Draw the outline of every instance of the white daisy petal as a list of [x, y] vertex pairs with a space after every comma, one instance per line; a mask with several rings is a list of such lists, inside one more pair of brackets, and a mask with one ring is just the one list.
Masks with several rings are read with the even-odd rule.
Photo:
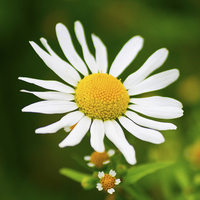
[[115, 184], [116, 185], [117, 185], [122, 181], [120, 179], [116, 179]]
[[63, 76], [65, 76], [66, 81], [70, 84], [74, 86], [76, 86], [78, 81], [82, 80], [81, 79], [79, 73], [69, 64], [60, 58], [51, 48], [48, 44], [46, 39], [44, 38], [40, 38], [41, 43], [42, 43], [47, 50], [51, 56], [55, 58], [58, 63], [59, 61], [60, 70]]
[[84, 160], [86, 161], [90, 161], [91, 160], [91, 156], [84, 156]]
[[179, 76], [179, 71], [176, 69], [171, 69], [173, 70], [168, 70], [151, 76], [143, 81], [132, 87], [128, 90], [129, 95], [134, 95], [141, 94], [147, 92], [155, 91], [164, 88], [174, 82]]
[[134, 122], [127, 118], [123, 116], [122, 116], [118, 118], [123, 127], [132, 134], [136, 137], [144, 141], [150, 142], [155, 144], [159, 144], [164, 142], [165, 140], [162, 134], [159, 132], [155, 130], [144, 128], [137, 125]]
[[100, 39], [100, 38], [93, 34], [92, 33], [92, 38], [93, 42], [96, 52], [96, 59], [97, 67], [99, 72], [107, 73], [108, 64], [107, 55], [107, 51], [106, 47]]
[[70, 34], [68, 30], [63, 24], [59, 23], [56, 26], [56, 32], [59, 43], [66, 57], [73, 66], [81, 73], [85, 76], [89, 75], [88, 74], [88, 71], [86, 66], [83, 61], [77, 53], [73, 45]]
[[113, 194], [115, 192], [114, 188], [111, 188], [106, 191], [110, 194]]
[[92, 124], [90, 129], [91, 135], [90, 141], [91, 145], [91, 146], [95, 151], [99, 152], [103, 152], [105, 151], [105, 147], [103, 141], [105, 133], [104, 132], [104, 125], [102, 120], [96, 119], [95, 119]]
[[72, 112], [68, 114], [63, 117], [58, 121], [54, 123], [47, 126], [36, 129], [35, 133], [41, 133], [39, 134], [50, 133], [54, 133], [61, 129], [62, 128], [66, 127], [67, 126], [69, 127], [77, 123], [84, 115], [82, 112], [78, 111], [73, 111], [75, 112]]
[[30, 78], [24, 77], [19, 77], [18, 79], [26, 82], [31, 83], [46, 89], [53, 90], [65, 93], [75, 93], [74, 89], [60, 82], [56, 81], [41, 80], [37, 79]]
[[64, 140], [60, 143], [59, 142], [59, 147], [62, 148], [69, 146], [74, 146], [80, 143], [83, 138], [89, 129], [91, 124], [91, 118], [90, 118], [86, 116], [84, 116], [77, 124], [74, 128]]
[[37, 113], [50, 114], [54, 114], [65, 113], [71, 111], [72, 111], [78, 108], [76, 104], [77, 103], [72, 102], [55, 100], [56, 101], [50, 100], [48, 101], [42, 101], [31, 104], [27, 106], [22, 109], [22, 112], [30, 112]]
[[155, 96], [151, 96], [153, 97], [137, 98], [132, 98], [131, 97], [130, 102], [138, 105], [142, 105], [147, 106], [145, 105], [151, 106], [166, 107], [166, 106], [173, 107], [177, 107], [181, 108], [183, 107], [181, 103], [181, 102], [178, 101], [172, 98], [167, 97]]
[[103, 189], [102, 185], [100, 184], [102, 183], [97, 183], [97, 184], [96, 188], [100, 191], [104, 190]]
[[135, 152], [134, 148], [128, 143], [121, 128], [118, 124], [118, 123], [113, 120], [111, 121], [105, 121], [104, 123], [105, 127], [105, 131], [106, 135], [110, 141], [112, 141], [115, 145], [122, 153], [126, 159], [128, 163], [133, 165], [134, 164], [136, 163]]
[[30, 91], [24, 90], [20, 90], [21, 92], [30, 93], [42, 99], [49, 100], [61, 100], [65, 101], [65, 100], [67, 101], [74, 100], [74, 95], [66, 93], [56, 92], [46, 91], [48, 92], [40, 92]]
[[131, 111], [128, 111], [124, 114], [134, 122], [137, 124], [145, 127], [154, 129], [159, 130], [175, 130], [177, 128], [174, 124], [165, 122], [160, 122], [149, 119], [142, 117], [135, 113]]
[[180, 117], [183, 115], [183, 110], [181, 108], [175, 107], [171, 107], [167, 106], [167, 107], [154, 106], [150, 106], [134, 105], [130, 105], [129, 107], [130, 109], [143, 114], [147, 116], [156, 118], [165, 119], [172, 119]]
[[82, 24], [78, 21], [75, 22], [75, 28], [74, 26], [76, 36], [82, 48], [83, 54], [85, 61], [92, 73], [96, 73], [98, 72], [95, 60], [93, 56], [90, 52], [88, 48], [85, 36], [84, 30]]
[[138, 70], [127, 77], [123, 84], [124, 84], [125, 88], [128, 89], [132, 87], [142, 81], [150, 74], [155, 70], [161, 66], [165, 61], [168, 55], [168, 50], [165, 48], [163, 48], [158, 50], [148, 58], [146, 62]]
[[111, 66], [109, 74], [113, 75], [114, 77], [118, 77], [125, 69], [134, 59], [138, 53], [141, 49], [143, 45], [143, 38], [139, 36], [135, 36], [129, 40], [123, 47], [113, 62]]
[[69, 83], [70, 84], [76, 85], [77, 83], [77, 81], [76, 80], [74, 84], [73, 76], [72, 78], [68, 72], [67, 74], [67, 68], [64, 67], [66, 66], [63, 66], [61, 62], [60, 62], [54, 57], [53, 57], [46, 52], [42, 49], [34, 42], [30, 41], [30, 43], [33, 48], [40, 57], [48, 67], [52, 70], [61, 78], [65, 81]]
[[98, 172], [98, 176], [100, 179], [104, 177], [104, 175], [105, 175], [103, 171], [102, 172]]

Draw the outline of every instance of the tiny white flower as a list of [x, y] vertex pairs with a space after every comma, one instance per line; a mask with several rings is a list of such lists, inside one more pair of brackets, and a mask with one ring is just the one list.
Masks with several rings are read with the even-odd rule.
[[92, 156], [86, 156], [83, 158], [87, 161], [91, 161], [88, 164], [89, 167], [94, 167], [94, 166], [98, 168], [102, 168], [105, 165], [109, 163], [110, 163], [110, 157], [114, 155], [115, 151], [111, 149], [107, 152], [105, 151], [101, 153], [95, 151], [90, 155]]
[[120, 183], [121, 181], [120, 179], [116, 179], [115, 176], [116, 176], [116, 172], [115, 171], [111, 169], [109, 172], [109, 174], [104, 174], [104, 172], [100, 172], [99, 171], [98, 176], [100, 179], [100, 183], [97, 183], [97, 186], [96, 186], [99, 191], [103, 189], [109, 193], [110, 194], [112, 194], [114, 191], [115, 193], [115, 191], [114, 187]]
[[[103, 140], [105, 135], [121, 151], [128, 163], [132, 165], [136, 163], [135, 151], [132, 145], [129, 144], [125, 137], [122, 127], [141, 140], [157, 144], [164, 142], [164, 137], [158, 130], [172, 130], [177, 128], [174, 124], [145, 118], [142, 115], [153, 118], [170, 119], [181, 117], [183, 115], [182, 104], [178, 101], [172, 98], [156, 96], [141, 98], [135, 98], [133, 96], [162, 89], [174, 82], [179, 76], [179, 71], [175, 69], [168, 70], [151, 76], [149, 76], [152, 72], [160, 67], [165, 61], [168, 55], [168, 51], [165, 47], [158, 50], [148, 58], [146, 62], [135, 72], [129, 75], [122, 84], [119, 77], [135, 58], [143, 46], [143, 38], [139, 36], [132, 37], [123, 47], [108, 69], [107, 52], [106, 47], [96, 35], [92, 34], [92, 39], [96, 53], [94, 57], [88, 48], [82, 24], [78, 20], [75, 24], [75, 34], [81, 46], [84, 60], [79, 56], [74, 47], [68, 30], [64, 25], [60, 23], [56, 25], [56, 32], [59, 43], [66, 57], [69, 62], [64, 61], [54, 52], [48, 44], [46, 39], [41, 38], [41, 42], [48, 52], [45, 51], [34, 42], [29, 42], [47, 66], [57, 74], [66, 84], [56, 81], [41, 80], [37, 79], [23, 77], [19, 77], [20, 80], [39, 86], [48, 90], [47, 92], [39, 92], [22, 90], [22, 92], [30, 93], [44, 100], [29, 105], [22, 109], [23, 112], [30, 112], [48, 114], [66, 114], [59, 121], [44, 127], [36, 129], [36, 133], [44, 134], [47, 133], [54, 133], [61, 129], [71, 132], [58, 146], [62, 148], [79, 144], [87, 132], [90, 130], [91, 136], [90, 142], [93, 149], [98, 152], [104, 152], [105, 148]], [[69, 128], [73, 126], [73, 129]]]

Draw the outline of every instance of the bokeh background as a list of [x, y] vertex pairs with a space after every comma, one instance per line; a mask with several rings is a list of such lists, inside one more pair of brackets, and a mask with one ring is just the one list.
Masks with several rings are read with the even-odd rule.
[[178, 99], [183, 103], [185, 113], [183, 118], [172, 120], [179, 128], [175, 131], [167, 131], [163, 132], [167, 142], [160, 145], [155, 145], [140, 141], [127, 133], [127, 138], [135, 147], [137, 154], [138, 165], [151, 162], [166, 161], [175, 161], [176, 164], [172, 167], [161, 170], [140, 180], [136, 185], [151, 199], [157, 200], [174, 199], [195, 199], [192, 186], [199, 183], [200, 151], [200, 144], [194, 145], [200, 138], [200, 36], [200, 2], [196, 0], [101, 0], [17, 0], [0, 0], [0, 55], [1, 59], [0, 98], [1, 131], [0, 144], [0, 200], [37, 200], [94, 199], [105, 199], [105, 193], [96, 190], [86, 191], [77, 183], [59, 174], [58, 170], [63, 167], [70, 167], [85, 172], [90, 172], [77, 164], [72, 155], [77, 155], [81, 158], [86, 155], [90, 154], [92, 150], [89, 144], [89, 138], [85, 137], [79, 146], [59, 149], [58, 144], [67, 134], [63, 131], [50, 135], [35, 135], [34, 130], [39, 127], [49, 124], [59, 119], [61, 115], [54, 116], [21, 112], [21, 108], [39, 99], [29, 94], [20, 93], [19, 89], [40, 90], [35, 86], [18, 80], [18, 76], [24, 76], [41, 79], [59, 79], [42, 61], [27, 42], [32, 40], [39, 44], [39, 37], [45, 37], [53, 49], [63, 58], [65, 58], [58, 44], [55, 32], [55, 24], [62, 21], [70, 31], [76, 49], [82, 56], [80, 47], [75, 37], [73, 28], [75, 20], [80, 20], [84, 26], [89, 47], [94, 52], [91, 40], [90, 34], [94, 33], [99, 36], [107, 47], [110, 65], [125, 42], [135, 35], [141, 35], [145, 40], [143, 49], [128, 69], [125, 70], [121, 76], [122, 81], [130, 73], [138, 69], [153, 52], [160, 48], [165, 47], [169, 49], [169, 57], [165, 63], [157, 72], [173, 68], [179, 68], [181, 76], [178, 81], [161, 91], [154, 92], [155, 95], [168, 96]]

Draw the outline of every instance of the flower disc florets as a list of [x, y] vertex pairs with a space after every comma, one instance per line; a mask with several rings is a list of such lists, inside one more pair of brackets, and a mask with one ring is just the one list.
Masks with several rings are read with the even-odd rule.
[[91, 158], [91, 163], [94, 163], [97, 168], [101, 168], [102, 167], [104, 162], [109, 161], [109, 157], [106, 151], [102, 153], [96, 152], [96, 151], [92, 153]]
[[97, 74], [92, 74], [85, 77], [79, 82], [75, 91], [75, 101], [78, 106], [80, 111], [81, 111], [87, 116], [94, 119], [101, 119], [105, 121], [115, 119], [125, 113], [127, 109], [129, 101], [129, 96], [127, 91], [121, 82], [121, 81], [111, 75], [102, 73], [95, 73]]
[[101, 183], [103, 188], [107, 191], [107, 190], [115, 187], [115, 184], [116, 178], [108, 174], [105, 174], [103, 178], [100, 179], [100, 183]]

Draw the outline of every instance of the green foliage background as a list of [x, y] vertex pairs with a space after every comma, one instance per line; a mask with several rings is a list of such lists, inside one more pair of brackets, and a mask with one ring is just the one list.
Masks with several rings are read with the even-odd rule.
[[141, 66], [149, 56], [159, 48], [166, 47], [170, 53], [166, 62], [157, 72], [173, 68], [179, 68], [181, 76], [177, 81], [163, 90], [155, 92], [156, 95], [169, 96], [178, 99], [183, 103], [185, 113], [183, 117], [172, 121], [179, 127], [176, 131], [167, 131], [163, 132], [167, 142], [160, 145], [155, 145], [140, 141], [129, 134], [125, 134], [136, 149], [138, 164], [161, 161], [173, 161], [177, 163], [172, 167], [161, 170], [153, 175], [149, 175], [135, 184], [135, 188], [140, 188], [146, 195], [155, 200], [176, 199], [196, 199], [193, 195], [192, 185], [198, 178], [199, 168], [194, 168], [184, 156], [187, 148], [200, 138], [200, 78], [199, 62], [200, 54], [200, 2], [196, 0], [97, 0], [27, 0], [0, 0], [0, 55], [1, 59], [0, 88], [1, 131], [0, 148], [0, 200], [36, 200], [95, 199], [104, 199], [105, 194], [96, 190], [86, 191], [77, 183], [59, 174], [59, 168], [68, 167], [88, 173], [88, 170], [79, 166], [72, 156], [77, 154], [81, 157], [88, 155], [92, 152], [89, 142], [89, 137], [85, 137], [79, 146], [60, 149], [57, 144], [67, 135], [63, 131], [50, 135], [37, 135], [33, 133], [35, 129], [53, 122], [62, 116], [57, 115], [53, 116], [27, 113], [22, 113], [21, 108], [39, 99], [29, 94], [20, 94], [19, 89], [38, 90], [40, 89], [17, 79], [20, 75], [40, 79], [59, 79], [53, 72], [49, 70], [27, 42], [34, 41], [39, 44], [39, 37], [45, 37], [51, 46], [60, 56], [65, 58], [56, 40], [55, 29], [56, 23], [61, 22], [67, 26], [70, 32], [77, 50], [82, 56], [80, 47], [75, 37], [73, 28], [75, 20], [80, 20], [84, 26], [89, 47], [94, 52], [91, 40], [90, 34], [94, 33], [99, 36], [107, 47], [110, 65], [125, 42], [135, 35], [141, 35], [145, 40], [144, 47], [132, 64], [125, 71], [121, 76], [122, 80]]

